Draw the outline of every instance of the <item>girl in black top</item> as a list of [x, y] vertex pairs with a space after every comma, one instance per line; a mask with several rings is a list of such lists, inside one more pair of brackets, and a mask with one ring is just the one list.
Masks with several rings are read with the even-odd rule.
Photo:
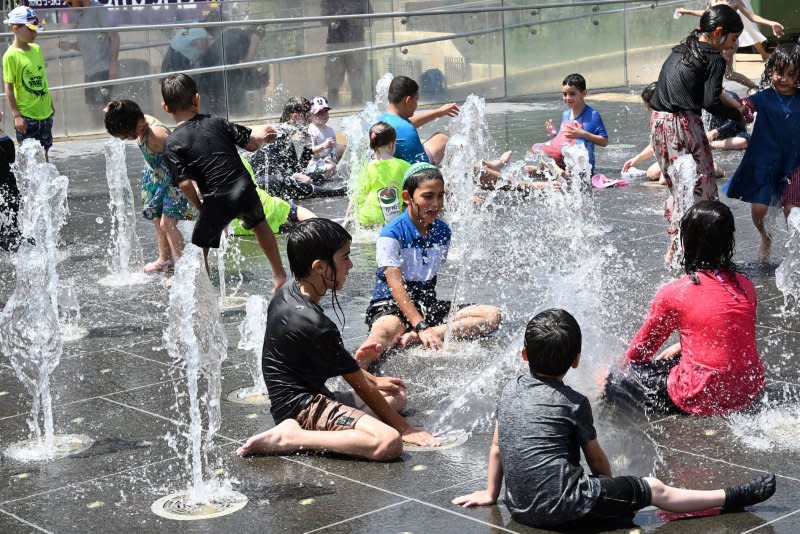
[[722, 86], [726, 65], [719, 52], [734, 47], [743, 27], [742, 21], [735, 10], [726, 5], [715, 5], [702, 15], [699, 26], [680, 44], [674, 48], [662, 67], [655, 91], [650, 100], [650, 105], [654, 111], [651, 118], [651, 143], [657, 160], [671, 193], [665, 207], [665, 214], [669, 222], [670, 243], [665, 259], [665, 263], [671, 263], [678, 244], [677, 236], [678, 224], [683, 213], [690, 206], [682, 204], [682, 195], [675, 195], [672, 172], [674, 160], [683, 155], [691, 155], [696, 164], [696, 180], [692, 187], [694, 201], [717, 199], [717, 188], [713, 173], [713, 159], [710, 146], [705, 134], [700, 114], [701, 108], [721, 118], [741, 119], [742, 105], [722, 93]]

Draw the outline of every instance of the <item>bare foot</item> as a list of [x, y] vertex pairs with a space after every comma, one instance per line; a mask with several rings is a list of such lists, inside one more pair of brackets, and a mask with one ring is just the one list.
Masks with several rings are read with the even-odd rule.
[[400, 347], [404, 347], [419, 343], [420, 341], [419, 336], [416, 332], [410, 331], [403, 334], [400, 338], [398, 343]]
[[758, 257], [758, 261], [765, 263], [769, 261], [771, 249], [772, 239], [770, 234], [765, 234], [761, 236], [761, 242], [759, 248]]
[[246, 443], [236, 450], [236, 454], [241, 457], [248, 456], [254, 454], [265, 454], [286, 452], [290, 452], [296, 450], [292, 436], [302, 430], [296, 420], [292, 419], [286, 419], [278, 425], [271, 429], [253, 436], [248, 439]]

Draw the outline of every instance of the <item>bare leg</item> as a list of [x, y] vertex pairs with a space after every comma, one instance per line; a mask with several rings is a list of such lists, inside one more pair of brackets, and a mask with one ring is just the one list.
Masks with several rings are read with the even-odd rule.
[[501, 170], [508, 162], [512, 154], [512, 150], [508, 150], [501, 155], [499, 159], [493, 160], [485, 160], [482, 162], [484, 166], [490, 169], [497, 171]]
[[267, 223], [266, 220], [262, 220], [252, 229], [262, 250], [270, 263], [274, 279], [274, 289], [277, 290], [285, 284], [287, 279], [275, 237]]
[[442, 162], [447, 142], [450, 140], [448, 135], [441, 133], [436, 133], [424, 142], [424, 147], [427, 153], [430, 155], [431, 163], [438, 166]]
[[[368, 336], [364, 344], [369, 344], [378, 343], [387, 349], [395, 346], [399, 341], [405, 330], [403, 323], [398, 317], [391, 315], [380, 317], [380, 318], [373, 323]], [[367, 357], [357, 352], [357, 359], [359, 364], [362, 368], [366, 368], [378, 358], [376, 357]]]
[[726, 61], [726, 71], [725, 75], [726, 79], [736, 82], [750, 89], [758, 89], [758, 85], [745, 76], [733, 70], [733, 61], [736, 49], [722, 51], [721, 54]]
[[247, 456], [253, 454], [272, 454], [289, 453], [301, 450], [322, 450], [380, 461], [387, 461], [395, 458], [402, 453], [402, 441], [398, 431], [369, 415], [364, 415], [357, 422], [354, 429], [337, 431], [315, 431], [302, 429], [294, 419], [288, 419], [271, 429], [251, 437], [245, 444], [236, 451], [239, 456]]
[[646, 178], [650, 181], [660, 181], [662, 177], [662, 173], [660, 167], [658, 163], [654, 163], [650, 165], [646, 171]]
[[497, 330], [501, 321], [501, 313], [499, 308], [489, 305], [472, 305], [457, 311], [450, 321], [449, 325], [453, 336], [456, 338], [466, 339], [489, 334]]
[[747, 148], [748, 144], [747, 139], [739, 137], [734, 137], [732, 138], [712, 141], [710, 144], [712, 148], [716, 149], [729, 150], [743, 150]]
[[205, 264], [206, 273], [210, 276], [210, 270], [208, 260], [209, 247], [203, 247], [204, 262]]
[[161, 219], [153, 219], [154, 227], [156, 236], [158, 251], [158, 257], [156, 261], [161, 263], [169, 261], [171, 256], [169, 243], [167, 234], [163, 230], [161, 226]]
[[181, 257], [184, 246], [184, 239], [177, 227], [177, 219], [173, 217], [169, 217], [165, 215], [161, 217], [160, 224], [160, 228], [168, 243], [171, 254], [173, 260], [176, 261]]
[[725, 504], [725, 493], [724, 489], [710, 490], [693, 490], [676, 488], [665, 484], [658, 479], [648, 477], [644, 479], [651, 489], [652, 495], [652, 504], [663, 510], [671, 512], [690, 512], [720, 507]]
[[769, 260], [772, 241], [772, 237], [766, 229], [765, 224], [765, 218], [768, 212], [768, 206], [763, 204], [751, 204], [751, 215], [753, 222], [761, 237], [761, 241], [758, 254], [758, 261], [765, 262]]

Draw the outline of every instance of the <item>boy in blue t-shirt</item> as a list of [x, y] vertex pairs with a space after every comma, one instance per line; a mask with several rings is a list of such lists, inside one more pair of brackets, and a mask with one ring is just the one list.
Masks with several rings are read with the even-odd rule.
[[419, 86], [416, 81], [405, 76], [396, 76], [389, 86], [387, 111], [377, 120], [390, 124], [397, 133], [395, 157], [405, 160], [410, 163], [422, 162], [431, 163], [438, 166], [443, 158], [445, 147], [450, 137], [440, 132], [435, 133], [423, 143], [416, 129], [438, 118], [448, 116], [456, 116], [460, 110], [455, 103], [445, 104], [434, 110], [416, 113], [419, 97]]
[[[374, 292], [366, 313], [366, 322], [371, 331], [362, 347], [378, 344], [387, 349], [399, 344], [421, 343], [427, 348], [438, 349], [442, 347], [448, 321], [454, 338], [466, 338], [489, 334], [498, 329], [500, 322], [500, 309], [489, 305], [470, 305], [451, 312], [451, 302], [438, 300], [436, 293], [437, 273], [446, 258], [451, 236], [450, 228], [439, 217], [444, 201], [444, 179], [440, 171], [430, 163], [418, 162], [408, 168], [404, 174], [402, 197], [407, 209], [387, 224], [381, 232], [376, 244], [377, 269]], [[368, 351], [357, 351], [356, 358], [364, 369], [381, 355]]]
[[594, 148], [595, 144], [605, 148], [608, 144], [608, 135], [599, 112], [584, 102], [587, 93], [585, 80], [583, 76], [577, 73], [568, 75], [562, 82], [562, 97], [568, 109], [564, 110], [558, 132], [553, 129], [552, 120], [547, 120], [546, 127], [549, 134], [556, 137], [547, 143], [533, 145], [532, 151], [540, 150], [553, 158], [559, 166], [563, 168], [563, 157], [561, 153], [563, 146], [574, 142], [584, 145], [587, 150], [593, 174], [595, 163]]
[[[486, 489], [453, 499], [452, 503], [466, 507], [496, 504], [504, 480], [506, 488], [504, 501], [515, 521], [534, 527], [596, 527], [598, 521], [630, 521], [638, 510], [651, 504], [669, 512], [681, 513], [720, 508], [724, 511], [736, 511], [771, 498], [776, 488], [775, 474], [764, 474], [744, 484], [716, 490], [693, 490], [670, 487], [654, 477], [624, 476], [612, 477], [610, 463], [597, 438], [590, 403], [586, 397], [563, 383], [562, 379], [571, 368], [577, 368], [580, 362], [582, 339], [580, 327], [572, 315], [561, 309], [548, 309], [536, 315], [526, 327], [522, 358], [528, 363], [530, 371], [511, 380], [504, 388], [498, 403], [497, 420], [490, 452]], [[592, 475], [586, 473], [580, 463], [581, 451]]]

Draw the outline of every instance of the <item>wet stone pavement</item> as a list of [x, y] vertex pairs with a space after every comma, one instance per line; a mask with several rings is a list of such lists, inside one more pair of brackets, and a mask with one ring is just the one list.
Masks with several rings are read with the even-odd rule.
[[[102, 140], [61, 142], [51, 152], [52, 162], [70, 179], [68, 223], [62, 232], [60, 278], [75, 280], [86, 338], [64, 345], [63, 359], [51, 378], [56, 433], [84, 433], [96, 440], [93, 447], [76, 456], [40, 463], [21, 463], [0, 454], [0, 532], [534, 532], [512, 521], [504, 505], [466, 510], [450, 504], [452, 497], [484, 487], [490, 434], [490, 413], [497, 384], [519, 369], [520, 329], [537, 310], [556, 305], [574, 310], [586, 333], [581, 369], [566, 381], [596, 399], [604, 369], [621, 354], [643, 318], [656, 288], [674, 276], [661, 265], [667, 237], [660, 207], [666, 190], [642, 183], [593, 193], [599, 231], [585, 237], [603, 247], [602, 260], [584, 281], [602, 281], [603, 297], [582, 308], [581, 281], [559, 294], [547, 269], [533, 259], [554, 252], [527, 248], [535, 239], [541, 200], [500, 194], [482, 211], [477, 236], [458, 236], [476, 250], [467, 272], [458, 273], [458, 253], [439, 277], [440, 296], [449, 299], [456, 289], [462, 302], [489, 302], [503, 307], [504, 325], [494, 337], [452, 346], [442, 355], [413, 350], [389, 356], [382, 369], [409, 382], [409, 420], [432, 428], [448, 400], [469, 386], [476, 392], [470, 409], [456, 410], [448, 419], [455, 427], [475, 429], [464, 445], [436, 452], [406, 452], [396, 462], [372, 463], [325, 455], [237, 458], [233, 451], [250, 435], [274, 425], [266, 407], [235, 404], [224, 399], [232, 390], [252, 384], [246, 365], [248, 354], [237, 348], [242, 310], [223, 314], [230, 346], [223, 368], [222, 424], [210, 453], [217, 465], [250, 500], [243, 510], [221, 518], [193, 522], [162, 519], [149, 510], [155, 499], [185, 488], [190, 478], [184, 464], [165, 440], [187, 421], [182, 367], [168, 356], [163, 340], [168, 294], [157, 276], [143, 286], [108, 288], [96, 282], [107, 274], [109, 215]], [[741, 513], [681, 520], [645, 508], [624, 531], [800, 533], [800, 437], [796, 416], [800, 413], [793, 392], [800, 387], [800, 373], [795, 359], [800, 333], [800, 320], [781, 316], [782, 297], [775, 286], [774, 270], [782, 255], [787, 232], [779, 219], [774, 249], [775, 265], [755, 265], [757, 238], [746, 204], [729, 202], [737, 218], [737, 263], [755, 282], [759, 297], [758, 340], [772, 395], [787, 397], [788, 409], [764, 437], [735, 431], [745, 422], [759, 428], [756, 415], [742, 419], [670, 417], [648, 421], [617, 408], [594, 403], [600, 442], [608, 451], [616, 474], [652, 474], [671, 484], [703, 488], [726, 486], [771, 470], [778, 474], [778, 492], [770, 501]], [[627, 91], [589, 102], [602, 113], [610, 134], [610, 147], [597, 150], [598, 171], [615, 178], [623, 162], [646, 144], [647, 116]], [[488, 108], [489, 131], [497, 153], [507, 146], [520, 154], [533, 142], [544, 140], [544, 121], [561, 113], [558, 98], [533, 102], [492, 104]], [[343, 335], [347, 347], [354, 350], [367, 334], [362, 316], [371, 294], [374, 272], [374, 235], [356, 235], [352, 255], [355, 266], [338, 298], [345, 316]], [[31, 402], [4, 355], [0, 360], [0, 450], [28, 436], [27, 417]], [[238, 286], [238, 295], [269, 294], [272, 284], [268, 264], [253, 240], [240, 240], [241, 261], [227, 260], [227, 286]], [[13, 256], [0, 252], [0, 304], [5, 302], [14, 289]], [[343, 215], [346, 199], [317, 199], [301, 203], [323, 217]], [[139, 218], [136, 228], [147, 260], [156, 248], [151, 224]], [[142, 159], [132, 143], [127, 149], [129, 176], [137, 195]], [[741, 154], [718, 154], [724, 170], [732, 172]], [[782, 445], [769, 444], [769, 432], [789, 433]], [[331, 301], [325, 298], [325, 308], [334, 317]]]

